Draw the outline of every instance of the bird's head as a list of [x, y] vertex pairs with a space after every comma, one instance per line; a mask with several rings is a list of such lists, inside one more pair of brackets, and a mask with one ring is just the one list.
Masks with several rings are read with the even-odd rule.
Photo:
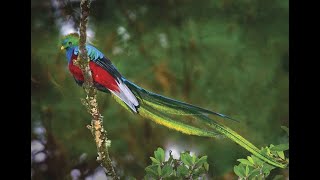
[[63, 37], [61, 41], [61, 50], [62, 50], [74, 47], [74, 46], [78, 46], [79, 42], [79, 37], [78, 33], [73, 33], [69, 34]]

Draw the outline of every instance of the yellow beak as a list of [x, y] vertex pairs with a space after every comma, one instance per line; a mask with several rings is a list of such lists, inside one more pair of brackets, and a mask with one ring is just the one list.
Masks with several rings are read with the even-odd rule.
[[60, 46], [62, 47], [59, 49], [64, 50], [65, 49], [64, 46]]

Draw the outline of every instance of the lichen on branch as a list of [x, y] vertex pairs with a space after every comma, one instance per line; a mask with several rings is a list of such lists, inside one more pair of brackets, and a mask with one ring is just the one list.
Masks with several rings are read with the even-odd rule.
[[106, 174], [112, 176], [113, 179], [119, 179], [112, 165], [112, 162], [109, 155], [108, 149], [111, 145], [111, 141], [107, 137], [107, 133], [104, 129], [103, 124], [103, 118], [100, 113], [98, 104], [97, 99], [97, 92], [93, 85], [92, 74], [88, 63], [90, 60], [87, 54], [86, 45], [86, 39], [87, 37], [86, 32], [89, 14], [90, 14], [90, 8], [91, 0], [81, 0], [80, 6], [81, 10], [80, 24], [79, 55], [77, 61], [80, 68], [84, 76], [84, 80], [83, 87], [85, 91], [86, 95], [86, 99], [81, 99], [82, 102], [86, 107], [88, 111], [92, 116], [91, 125], [86, 126], [90, 129], [95, 141], [97, 147], [98, 155], [97, 160], [105, 169]]

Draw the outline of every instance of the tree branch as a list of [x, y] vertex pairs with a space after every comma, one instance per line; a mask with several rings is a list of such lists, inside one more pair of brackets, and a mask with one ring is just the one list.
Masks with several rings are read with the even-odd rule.
[[98, 103], [96, 97], [97, 92], [93, 85], [92, 74], [88, 63], [90, 60], [88, 57], [86, 48], [86, 33], [88, 18], [90, 11], [90, 6], [91, 0], [81, 0], [80, 9], [81, 7], [80, 30], [79, 49], [78, 64], [81, 69], [84, 76], [84, 80], [83, 87], [86, 93], [86, 99], [81, 99], [83, 104], [87, 107], [88, 112], [91, 114], [92, 118], [91, 125], [86, 126], [90, 129], [95, 141], [97, 147], [98, 155], [97, 160], [105, 169], [106, 174], [111, 176], [115, 179], [119, 179], [112, 165], [112, 162], [109, 156], [108, 147], [112, 146], [111, 145], [111, 141], [107, 139], [107, 133], [103, 127], [103, 118], [99, 111]]

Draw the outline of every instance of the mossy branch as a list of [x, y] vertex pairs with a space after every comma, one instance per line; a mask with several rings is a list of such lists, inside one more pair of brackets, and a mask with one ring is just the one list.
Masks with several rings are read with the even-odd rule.
[[96, 90], [93, 85], [92, 74], [88, 63], [90, 60], [88, 57], [86, 48], [86, 33], [88, 18], [89, 17], [91, 0], [81, 0], [80, 9], [81, 7], [80, 30], [79, 49], [78, 64], [81, 69], [84, 76], [84, 80], [83, 87], [86, 93], [86, 98], [82, 99], [82, 103], [86, 106], [88, 111], [92, 117], [91, 125], [86, 126], [90, 129], [95, 141], [97, 147], [98, 155], [97, 160], [105, 169], [106, 174], [111, 176], [115, 179], [119, 179], [112, 165], [112, 162], [109, 155], [108, 148], [111, 144], [111, 142], [107, 137], [107, 133], [104, 129], [103, 124], [103, 118], [100, 113], [98, 104], [97, 99], [97, 94]]

